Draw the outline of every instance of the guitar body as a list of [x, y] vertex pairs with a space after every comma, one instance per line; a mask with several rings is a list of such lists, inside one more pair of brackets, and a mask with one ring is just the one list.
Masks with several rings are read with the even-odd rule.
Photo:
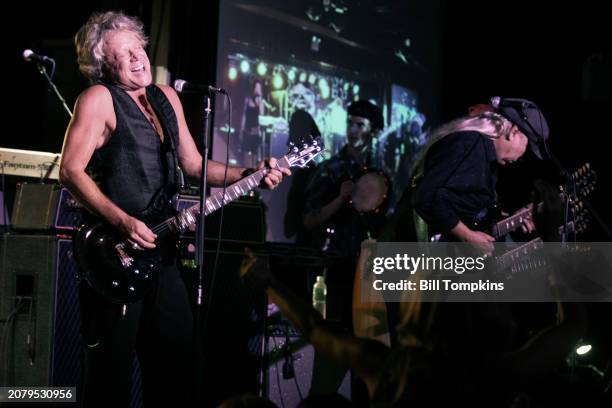
[[161, 264], [161, 255], [157, 249], [149, 250], [133, 249], [119, 236], [113, 228], [103, 223], [82, 226], [74, 238], [75, 255], [80, 268], [80, 275], [88, 284], [95, 291], [111, 302], [121, 304], [132, 303], [144, 297], [154, 286]]

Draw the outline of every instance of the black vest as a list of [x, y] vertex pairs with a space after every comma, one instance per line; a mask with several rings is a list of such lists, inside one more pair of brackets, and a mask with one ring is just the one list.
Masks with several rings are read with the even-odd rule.
[[153, 216], [163, 216], [172, 211], [172, 204], [169, 200], [178, 189], [180, 179], [176, 149], [178, 145], [178, 124], [174, 110], [163, 92], [155, 85], [148, 86], [146, 90], [147, 99], [155, 111], [164, 131], [164, 142], [162, 142], [154, 127], [145, 116], [131, 97], [123, 90], [117, 86], [101, 83], [111, 92], [116, 119], [116, 128], [107, 144], [95, 152], [90, 163], [90, 171], [104, 194], [119, 207], [130, 215], [143, 219]]

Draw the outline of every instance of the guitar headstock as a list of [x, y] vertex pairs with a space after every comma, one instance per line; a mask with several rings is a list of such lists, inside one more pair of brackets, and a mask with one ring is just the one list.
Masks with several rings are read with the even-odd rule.
[[298, 167], [303, 168], [316, 157], [324, 152], [324, 149], [322, 141], [320, 137], [314, 138], [310, 135], [307, 141], [301, 139], [298, 144], [291, 142], [289, 144], [290, 148], [289, 152], [285, 157], [290, 167]]
[[560, 188], [562, 196], [570, 201], [570, 203], [578, 202], [582, 198], [586, 197], [594, 191], [597, 183], [597, 176], [595, 171], [591, 167], [590, 163], [586, 163], [570, 174], [571, 183], [565, 186], [561, 186]]
[[[583, 201], [577, 201], [570, 209], [571, 216], [571, 220], [567, 226], [567, 233], [576, 234], [580, 234], [586, 232], [590, 223], [591, 219], [590, 215], [588, 211], [584, 206]], [[563, 226], [560, 231], [563, 232]]]
[[[590, 221], [590, 215], [584, 204], [583, 200], [594, 191], [597, 181], [597, 176], [595, 171], [591, 168], [590, 163], [586, 163], [570, 175], [571, 183], [568, 183], [567, 188], [561, 188], [562, 196], [568, 201], [570, 214], [570, 220], [566, 226], [566, 233], [575, 234], [584, 233], [588, 228]], [[563, 226], [561, 232], [565, 229]]]

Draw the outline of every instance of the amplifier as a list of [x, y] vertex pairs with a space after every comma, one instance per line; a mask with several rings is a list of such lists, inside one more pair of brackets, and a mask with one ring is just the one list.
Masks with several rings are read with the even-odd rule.
[[[247, 196], [236, 200], [227, 204], [224, 208], [221, 240], [228, 242], [260, 244], [265, 243], [266, 233], [265, 210], [264, 203], [260, 201], [252, 199]], [[206, 238], [217, 239], [219, 232], [221, 210], [217, 210], [206, 217], [205, 226], [205, 234]], [[192, 196], [187, 196], [181, 195], [178, 201], [177, 208], [179, 211], [199, 203], [198, 197]], [[195, 225], [192, 225], [188, 231], [184, 234], [183, 238], [190, 238], [194, 237]]]
[[57, 208], [55, 215], [55, 220], [54, 227], [60, 230], [74, 230], [79, 228], [83, 223], [83, 211], [86, 211], [80, 203], [70, 194], [66, 188], [62, 188], [59, 193], [59, 196]]
[[56, 184], [39, 184], [19, 183], [17, 187], [12, 215], [12, 228], [16, 230], [34, 231], [39, 230], [39, 231], [50, 230], [54, 225], [54, 216], [57, 208], [59, 186]]

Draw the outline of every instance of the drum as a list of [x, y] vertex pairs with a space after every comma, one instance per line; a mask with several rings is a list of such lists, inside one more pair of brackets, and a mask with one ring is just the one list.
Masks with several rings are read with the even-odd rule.
[[350, 203], [356, 211], [361, 213], [374, 212], [378, 212], [385, 207], [388, 202], [390, 191], [390, 182], [388, 177], [381, 171], [373, 170], [369, 170], [356, 179], [351, 196]]

